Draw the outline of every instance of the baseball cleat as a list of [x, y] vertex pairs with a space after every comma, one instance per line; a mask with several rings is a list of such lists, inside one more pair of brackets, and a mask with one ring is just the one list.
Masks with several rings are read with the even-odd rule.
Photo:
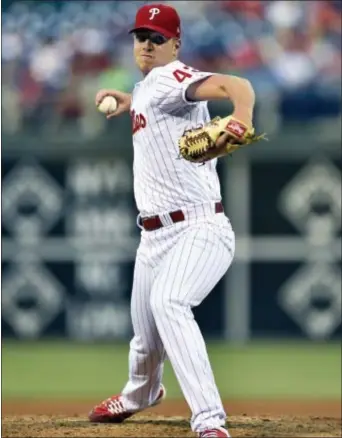
[[224, 438], [231, 437], [229, 433], [226, 429], [222, 427], [217, 427], [219, 428], [216, 428], [204, 431], [199, 433], [199, 438]]
[[[101, 403], [93, 408], [88, 415], [88, 417], [91, 422], [102, 423], [120, 423], [143, 409], [136, 411], [129, 411], [123, 406], [121, 394], [110, 397]], [[159, 394], [155, 402], [148, 407], [156, 406], [164, 399], [166, 395], [166, 391], [165, 387], [161, 384]]]

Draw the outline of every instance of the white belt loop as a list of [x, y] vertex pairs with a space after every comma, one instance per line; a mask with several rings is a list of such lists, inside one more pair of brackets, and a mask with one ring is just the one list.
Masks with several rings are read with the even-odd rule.
[[144, 229], [142, 225], [140, 224], [142, 223], [141, 219], [141, 215], [140, 212], [137, 216], [136, 223], [137, 227], [141, 229], [142, 230]]
[[164, 214], [159, 214], [159, 217], [161, 222], [163, 226], [168, 226], [173, 225], [173, 222], [169, 214], [170, 213], [162, 213]]

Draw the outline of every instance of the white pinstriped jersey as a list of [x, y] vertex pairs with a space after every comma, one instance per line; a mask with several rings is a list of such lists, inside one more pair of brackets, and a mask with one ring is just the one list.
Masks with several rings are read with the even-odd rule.
[[132, 93], [131, 113], [133, 128], [134, 162], [133, 166], [134, 180], [134, 191], [137, 208], [143, 217], [173, 211], [189, 205], [221, 200], [220, 185], [216, 169], [217, 160], [212, 160], [203, 165], [188, 162], [179, 158], [178, 140], [185, 130], [197, 127], [209, 121], [210, 117], [207, 106], [207, 102], [190, 102], [186, 100], [185, 91], [190, 84], [209, 76], [214, 73], [196, 71], [177, 60], [164, 66], [155, 68], [141, 81], [137, 83]]

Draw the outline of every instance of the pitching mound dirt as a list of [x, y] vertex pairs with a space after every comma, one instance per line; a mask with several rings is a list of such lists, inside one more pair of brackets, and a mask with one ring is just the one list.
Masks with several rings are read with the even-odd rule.
[[[189, 419], [184, 417], [144, 416], [136, 417], [120, 425], [99, 425], [89, 423], [85, 417], [77, 416], [73, 417], [51, 416], [6, 416], [3, 421], [3, 438], [16, 437], [173, 437], [196, 437], [189, 429]], [[312, 417], [307, 418], [291, 417], [261, 417], [233, 416], [229, 421], [228, 426], [233, 437], [341, 437], [341, 423], [339, 419]]]
[[[15, 437], [111, 437], [193, 437], [197, 436], [190, 430], [190, 411], [184, 402], [170, 400], [131, 419], [119, 425], [111, 425], [93, 424], [88, 421], [85, 413], [94, 403], [51, 402], [7, 402], [3, 403], [2, 432], [2, 437], [6, 438]], [[341, 404], [337, 402], [288, 402], [243, 401], [226, 403], [226, 410], [229, 414], [228, 426], [232, 437], [341, 437]]]

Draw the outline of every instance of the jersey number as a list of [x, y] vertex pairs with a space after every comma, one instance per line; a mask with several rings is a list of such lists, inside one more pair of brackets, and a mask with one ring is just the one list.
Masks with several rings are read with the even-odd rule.
[[183, 69], [178, 69], [172, 72], [177, 81], [181, 83], [182, 82], [187, 78], [191, 78], [193, 75], [187, 71], [183, 71], [185, 70], [189, 70], [193, 72], [195, 72], [199, 71], [188, 66], [184, 65]]

